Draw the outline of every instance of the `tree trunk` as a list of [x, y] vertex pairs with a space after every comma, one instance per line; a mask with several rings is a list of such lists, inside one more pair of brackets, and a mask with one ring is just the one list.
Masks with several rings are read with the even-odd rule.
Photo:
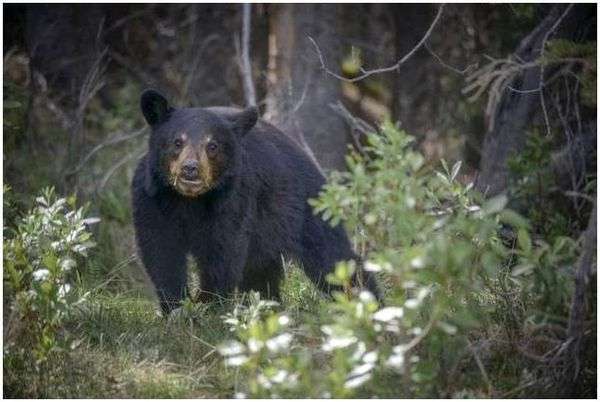
[[[393, 103], [392, 107], [394, 119], [400, 121], [402, 128], [413, 135], [424, 135], [434, 121], [431, 117], [434, 111], [431, 106], [436, 102], [430, 94], [438, 93], [437, 80], [428, 79], [431, 73], [432, 65], [430, 58], [425, 49], [419, 49], [395, 74]], [[393, 6], [392, 10], [394, 18], [394, 40], [396, 59], [399, 59], [409, 52], [421, 39], [429, 27], [437, 8], [422, 4], [399, 4]]]
[[578, 395], [578, 388], [585, 366], [586, 359], [584, 353], [585, 328], [584, 323], [589, 307], [589, 303], [593, 302], [590, 297], [586, 295], [593, 280], [593, 266], [596, 255], [597, 225], [597, 201], [595, 201], [593, 209], [589, 218], [588, 226], [582, 236], [582, 251], [576, 265], [575, 282], [575, 289], [571, 306], [567, 336], [568, 345], [566, 356], [566, 366], [563, 370], [563, 383], [562, 394], [566, 396], [573, 396]]
[[292, 137], [309, 147], [321, 167], [327, 170], [344, 168], [344, 158], [348, 138], [347, 129], [342, 119], [331, 111], [329, 106], [341, 98], [341, 86], [338, 80], [326, 74], [320, 67], [319, 60], [307, 37], [310, 36], [317, 42], [328, 63], [333, 68], [339, 65], [341, 50], [337, 42], [336, 33], [338, 6], [331, 4], [280, 4], [269, 6], [269, 56], [267, 78], [267, 97], [265, 118], [275, 124]]
[[80, 89], [90, 69], [103, 49], [101, 37], [105, 12], [102, 5], [75, 5], [71, 4], [57, 5], [49, 5], [37, 4], [27, 6], [27, 15], [26, 38], [32, 69], [42, 74], [46, 80], [49, 88], [59, 89], [65, 97], [65, 102], [77, 101]]
[[[104, 71], [104, 50], [103, 33], [105, 18], [105, 10], [103, 5], [75, 5], [71, 4], [53, 5], [36, 4], [27, 6], [25, 36], [30, 60], [31, 88], [31, 97], [28, 127], [28, 136], [32, 139], [48, 130], [47, 122], [39, 120], [35, 111], [46, 108], [53, 111], [61, 122], [62, 126], [70, 132], [67, 156], [63, 171], [73, 166], [85, 144], [85, 132], [83, 128], [84, 113], [87, 104], [101, 86], [101, 77]], [[76, 182], [68, 184], [75, 186]]]
[[[523, 94], [506, 90], [495, 112], [495, 117], [493, 126], [488, 125], [481, 156], [479, 176], [476, 185], [479, 190], [490, 197], [504, 191], [508, 183], [508, 176], [507, 159], [514, 153], [523, 148], [526, 142], [527, 134], [526, 130], [531, 124], [532, 119], [540, 112], [539, 93]], [[516, 52], [517, 56], [527, 63], [539, 57], [541, 47], [545, 34], [552, 26], [562, 11], [562, 7], [554, 6], [549, 13], [533, 31], [522, 40]], [[540, 68], [530, 68], [525, 71], [520, 78], [520, 84], [517, 88], [527, 90], [539, 87], [540, 81]]]

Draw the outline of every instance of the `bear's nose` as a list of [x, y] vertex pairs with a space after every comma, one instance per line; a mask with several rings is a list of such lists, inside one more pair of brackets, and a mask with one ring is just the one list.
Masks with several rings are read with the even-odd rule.
[[198, 176], [198, 161], [190, 159], [188, 159], [183, 163], [182, 168], [182, 172], [185, 179], [191, 180], [195, 180]]

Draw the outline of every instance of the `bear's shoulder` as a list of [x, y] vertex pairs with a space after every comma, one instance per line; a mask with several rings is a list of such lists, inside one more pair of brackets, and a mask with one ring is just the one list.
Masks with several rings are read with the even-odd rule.
[[[315, 169], [315, 174], [320, 175], [319, 169], [315, 166], [310, 157], [302, 148], [296, 140], [270, 123], [260, 118], [254, 127], [245, 136], [242, 140], [243, 147], [252, 155], [260, 156], [269, 159], [274, 159], [294, 165], [296, 168], [301, 167], [311, 170]], [[241, 112], [240, 108], [221, 106], [213, 106], [205, 109], [226, 119], [230, 118]]]

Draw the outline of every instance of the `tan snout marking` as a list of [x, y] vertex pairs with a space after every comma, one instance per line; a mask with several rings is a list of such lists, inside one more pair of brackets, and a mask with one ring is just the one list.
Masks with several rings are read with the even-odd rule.
[[197, 153], [192, 144], [186, 143], [184, 147], [176, 158], [171, 161], [169, 165], [169, 170], [172, 177], [177, 178], [181, 173], [182, 168], [185, 161], [189, 159], [197, 159]]
[[205, 151], [204, 146], [200, 154], [199, 163], [200, 174], [203, 180], [208, 187], [212, 187], [214, 178], [213, 175], [213, 168], [209, 159]]
[[[206, 191], [214, 186], [214, 178], [213, 167], [210, 160], [205, 151], [205, 145], [211, 139], [209, 138], [201, 144], [194, 145], [187, 141], [178, 156], [169, 163], [169, 172], [173, 186], [186, 195], [194, 196]], [[192, 189], [180, 179], [185, 160], [194, 159], [198, 161], [199, 167], [199, 179], [202, 184], [197, 188]], [[181, 137], [183, 142], [188, 138], [185, 132]]]

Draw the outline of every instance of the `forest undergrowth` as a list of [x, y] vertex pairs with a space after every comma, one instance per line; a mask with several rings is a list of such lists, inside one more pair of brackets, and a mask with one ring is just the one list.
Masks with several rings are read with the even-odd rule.
[[[348, 171], [333, 173], [318, 199], [310, 201], [316, 212], [332, 224], [345, 223], [365, 261], [365, 269], [376, 272], [385, 289], [385, 306], [380, 306], [369, 292], [349, 288], [355, 265], [341, 262], [327, 280], [347, 290], [324, 298], [291, 263], [286, 263], [286, 281], [281, 304], [262, 299], [252, 292], [206, 304], [193, 301], [198, 277], [190, 270], [190, 295], [181, 308], [163, 318], [133, 256], [102, 266], [113, 258], [103, 248], [111, 238], [103, 237], [102, 225], [115, 225], [92, 216], [90, 203], [80, 207], [75, 197], [62, 198], [48, 188], [32, 200], [34, 206], [26, 213], [16, 211], [13, 191], [5, 185], [4, 298], [4, 395], [12, 397], [503, 397], [560, 395], [556, 385], [565, 363], [560, 348], [565, 342], [574, 282], [572, 270], [582, 246], [577, 238], [536, 232], [529, 219], [508, 208], [509, 198], [504, 194], [487, 200], [459, 179], [461, 162], [431, 168], [414, 148], [413, 138], [387, 122], [378, 133], [371, 133], [363, 153], [352, 152], [347, 156]], [[586, 363], [579, 380], [588, 396], [595, 392], [595, 371], [589, 368], [594, 358], [595, 328], [586, 321]]]

